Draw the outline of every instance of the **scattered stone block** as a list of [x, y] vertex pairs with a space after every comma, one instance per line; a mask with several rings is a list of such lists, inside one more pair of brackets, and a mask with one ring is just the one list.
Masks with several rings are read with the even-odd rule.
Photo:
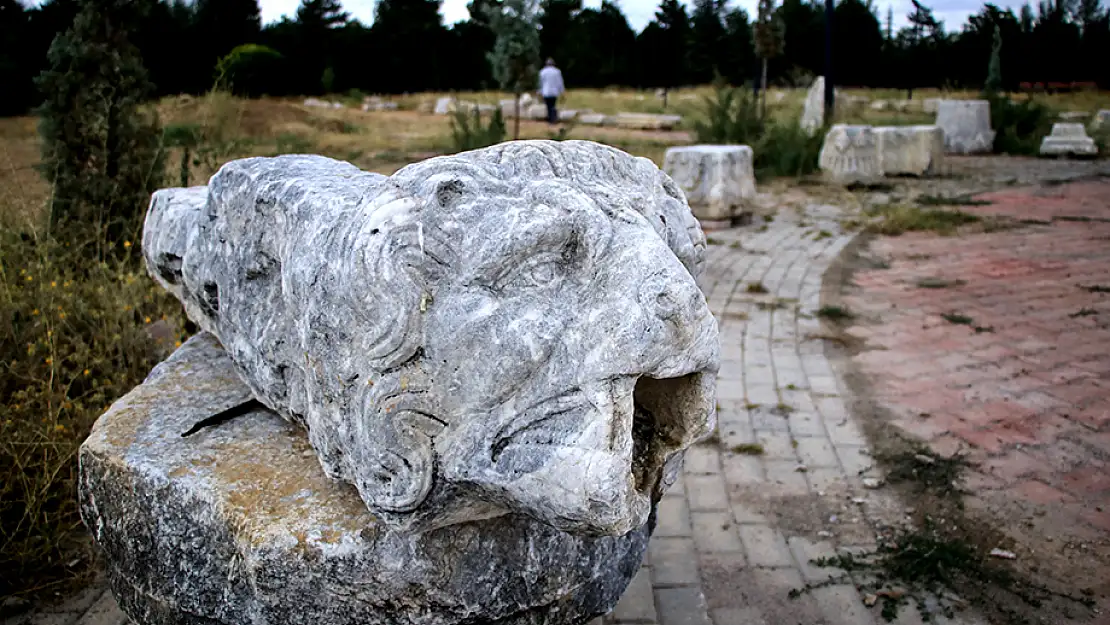
[[611, 118], [603, 114], [597, 113], [587, 113], [583, 114], [580, 114], [577, 119], [578, 123], [585, 125], [600, 126], [611, 125]]
[[752, 150], [749, 146], [727, 145], [694, 145], [668, 148], [665, 154], [664, 169], [682, 189], [694, 215], [701, 221], [733, 221], [746, 212], [751, 213], [749, 203], [756, 195]]
[[446, 115], [452, 112], [456, 105], [456, 99], [448, 96], [449, 97], [441, 97], [436, 100], [433, 110], [433, 113], [437, 115]]
[[812, 136], [824, 125], [824, 100], [825, 76], [818, 76], [807, 92], [803, 107], [803, 111], [800, 122], [801, 128]]
[[887, 100], [877, 100], [870, 103], [870, 108], [873, 110], [880, 111], [887, 110], [890, 104]]
[[393, 111], [398, 109], [398, 104], [395, 102], [386, 101], [377, 96], [371, 96], [364, 99], [361, 110], [365, 112], [382, 111]]
[[935, 114], [938, 112], [939, 102], [942, 100], [939, 98], [927, 98], [923, 100], [922, 107], [924, 113], [931, 114]]
[[344, 108], [343, 103], [324, 100], [316, 98], [307, 98], [303, 101], [303, 105], [307, 107], [326, 108], [337, 109]]
[[1087, 136], [1084, 127], [1081, 123], [1054, 123], [1050, 134], [1043, 138], [1040, 148], [1040, 154], [1044, 156], [1092, 156], [1097, 155], [1098, 149], [1093, 139]]
[[1110, 128], [1110, 109], [1102, 109], [1096, 113], [1090, 124], [1090, 129], [1093, 131], [1098, 131], [1105, 128]]
[[1092, 116], [1088, 111], [1067, 111], [1059, 113], [1059, 119], [1066, 121], [1073, 121], [1084, 120]]
[[944, 158], [944, 132], [937, 126], [920, 125], [916, 126], [875, 127], [874, 132], [878, 143], [879, 165], [883, 175], [912, 175], [919, 176], [939, 173]]
[[945, 148], [948, 153], [967, 154], [988, 153], [992, 151], [995, 134], [990, 125], [990, 106], [988, 100], [941, 100], [938, 104], [936, 124], [944, 131]]
[[619, 127], [632, 129], [655, 130], [671, 130], [680, 124], [682, 120], [681, 116], [677, 115], [666, 115], [642, 113], [636, 113], [620, 112], [613, 119], [613, 123]]
[[860, 184], [870, 185], [878, 183], [883, 175], [880, 162], [876, 135], [871, 126], [838, 124], [831, 127], [826, 136], [819, 157], [819, 166], [828, 181], [841, 185]]

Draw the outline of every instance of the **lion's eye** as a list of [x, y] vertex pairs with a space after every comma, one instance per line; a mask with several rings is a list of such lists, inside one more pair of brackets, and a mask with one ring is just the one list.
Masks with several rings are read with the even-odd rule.
[[562, 276], [562, 266], [560, 254], [541, 254], [525, 262], [507, 276], [501, 285], [511, 288], [537, 288], [550, 286], [558, 282]]

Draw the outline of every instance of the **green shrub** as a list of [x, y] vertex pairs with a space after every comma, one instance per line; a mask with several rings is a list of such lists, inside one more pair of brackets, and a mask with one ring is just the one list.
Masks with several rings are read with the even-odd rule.
[[809, 136], [795, 119], [789, 122], [761, 121], [758, 100], [748, 89], [732, 87], [718, 81], [711, 96], [705, 98], [704, 118], [693, 122], [698, 143], [748, 145], [753, 149], [754, 167], [758, 177], [787, 176], [802, 176], [817, 170], [819, 153], [823, 140], [823, 134]]
[[769, 123], [758, 141], [753, 147], [754, 155], [754, 166], [757, 176], [761, 178], [779, 176], [799, 177], [817, 171], [819, 155], [824, 139], [823, 133], [808, 134], [796, 120], [788, 123]]
[[470, 110], [457, 109], [453, 112], [450, 120], [452, 140], [455, 151], [459, 152], [477, 149], [490, 146], [504, 141], [506, 134], [506, 126], [500, 110], [496, 109], [491, 115], [488, 124], [483, 125], [481, 112], [475, 107]]
[[283, 92], [280, 86], [284, 80], [282, 75], [284, 58], [280, 53], [266, 46], [255, 44], [246, 44], [235, 47], [217, 63], [217, 85], [230, 91], [236, 95], [254, 98], [269, 94], [279, 94]]
[[984, 97], [990, 101], [991, 125], [996, 133], [993, 148], [994, 153], [1025, 155], [1036, 155], [1039, 151], [1041, 140], [1050, 132], [1055, 115], [1050, 108], [1033, 99], [1026, 99], [1015, 102], [1005, 95], [984, 94]]
[[754, 145], [763, 133], [764, 125], [760, 118], [758, 101], [748, 89], [735, 88], [723, 83], [717, 82], [712, 95], [704, 97], [705, 113], [704, 119], [694, 121], [694, 130], [699, 143], [718, 144], [733, 144]]
[[[88, 241], [38, 239], [6, 230], [0, 234], [0, 456], [0, 596], [56, 588], [89, 565], [88, 541], [76, 507], [77, 450], [96, 418], [115, 400], [143, 380], [153, 366], [184, 336], [180, 304], [154, 284], [133, 258], [90, 263], [80, 249], [88, 246]], [[125, 240], [121, 245], [133, 249], [135, 243]]]

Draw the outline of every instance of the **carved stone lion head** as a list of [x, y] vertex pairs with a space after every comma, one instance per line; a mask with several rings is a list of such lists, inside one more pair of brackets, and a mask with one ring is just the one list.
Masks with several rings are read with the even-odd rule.
[[713, 428], [719, 346], [716, 324], [695, 281], [706, 242], [679, 189], [649, 161], [590, 142], [521, 141], [409, 165], [388, 178], [318, 156], [243, 159], [226, 164], [203, 189], [157, 191], [147, 217], [143, 249], [152, 273], [184, 302], [191, 318], [220, 339], [258, 399], [282, 415], [304, 425], [328, 475], [353, 483], [369, 508], [395, 527], [432, 527], [513, 512], [525, 513], [566, 531], [618, 535], [646, 522], [654, 500], [674, 478], [682, 451]]

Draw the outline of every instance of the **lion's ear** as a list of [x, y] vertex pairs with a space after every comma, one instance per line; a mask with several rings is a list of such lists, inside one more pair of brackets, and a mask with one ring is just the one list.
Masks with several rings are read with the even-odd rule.
[[407, 441], [391, 449], [379, 449], [376, 458], [359, 469], [354, 481], [361, 496], [369, 503], [371, 508], [394, 513], [404, 513], [411, 512], [420, 506], [428, 496], [434, 479], [434, 459], [430, 446], [418, 441]]
[[439, 182], [434, 195], [437, 203], [441, 208], [451, 208], [462, 198], [466, 190], [466, 184], [460, 179], [454, 178]]

